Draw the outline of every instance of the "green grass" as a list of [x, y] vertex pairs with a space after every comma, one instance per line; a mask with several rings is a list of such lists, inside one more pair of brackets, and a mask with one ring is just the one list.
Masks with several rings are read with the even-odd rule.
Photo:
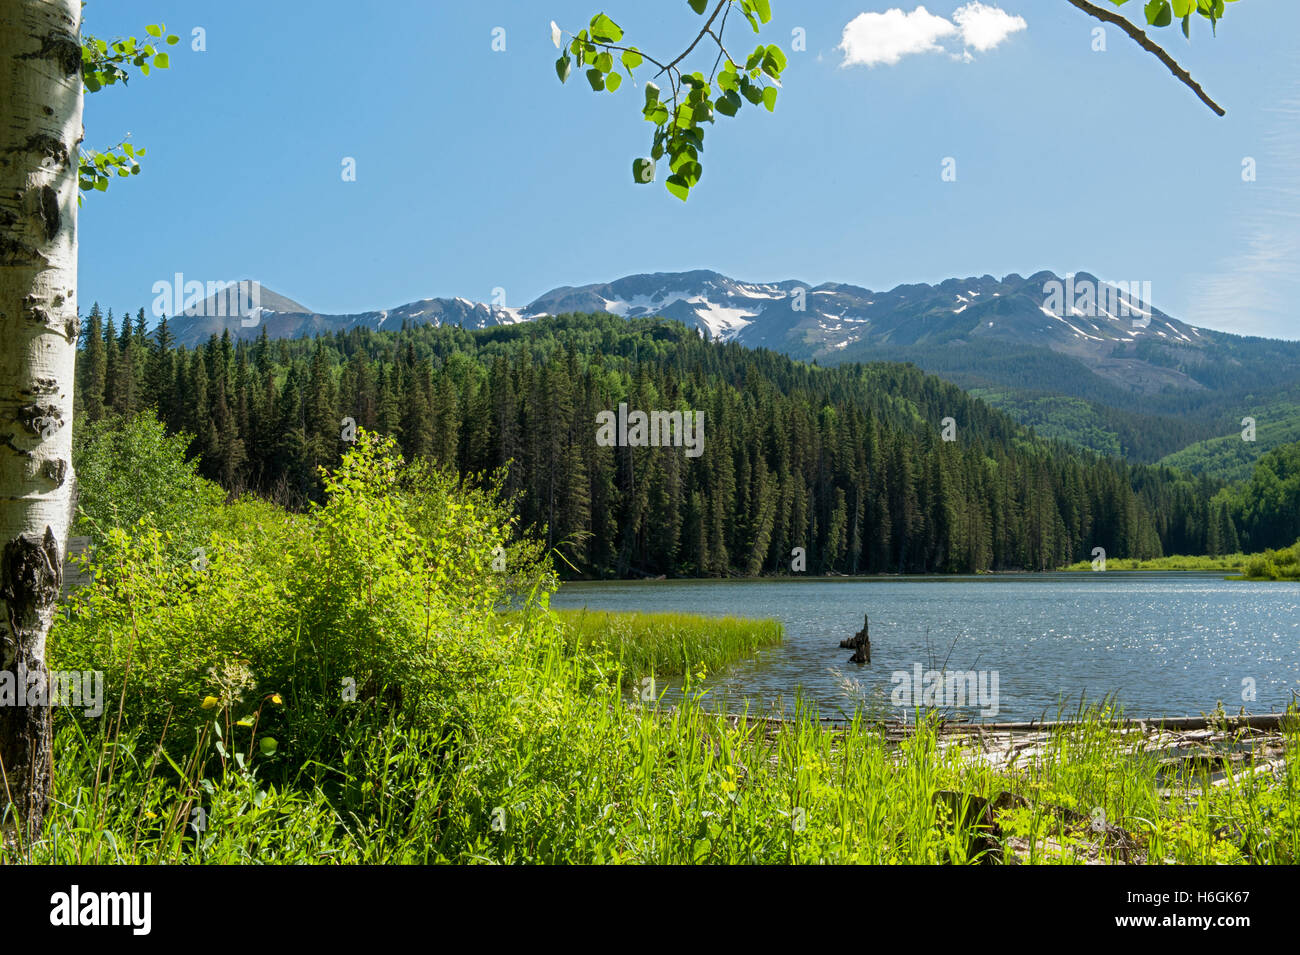
[[622, 665], [626, 680], [633, 680], [652, 673], [662, 676], [681, 676], [700, 666], [716, 671], [762, 648], [779, 645], [783, 638], [783, 626], [776, 620], [709, 616], [679, 613], [609, 612], [582, 609], [552, 611], [566, 629], [572, 644], [611, 658]]
[[[1250, 555], [1238, 554], [1214, 556], [1192, 556], [1174, 555], [1151, 559], [1121, 559], [1111, 558], [1106, 561], [1106, 570], [1129, 571], [1222, 571], [1226, 573], [1240, 573], [1250, 559]], [[1093, 571], [1091, 561], [1080, 561], [1062, 568], [1063, 571]]]
[[956, 863], [981, 862], [980, 827], [958, 808], [969, 797], [1016, 799], [994, 816], [1023, 862], [1064, 863], [1134, 859], [1092, 825], [1098, 817], [1125, 834], [1140, 859], [1166, 863], [1294, 864], [1300, 856], [1300, 733], [1290, 726], [1284, 764], [1272, 773], [1241, 773], [1216, 787], [1202, 769], [1186, 774], [1171, 794], [1157, 757], [1120, 738], [1108, 712], [1093, 710], [1055, 732], [1045, 753], [1000, 771], [971, 758], [974, 750], [945, 746], [928, 723], [898, 746], [863, 721], [838, 731], [816, 722], [809, 713], [773, 729], [756, 720], [732, 722], [690, 700], [670, 710], [631, 704], [610, 684], [578, 693], [581, 663], [542, 650], [526, 668], [549, 702], [544, 719], [531, 711], [514, 730], [481, 738], [412, 728], [368, 706], [329, 723], [328, 732], [290, 760], [221, 761], [210, 738], [175, 766], [142, 739], [89, 737], [65, 724], [56, 743], [55, 806], [39, 842], [16, 849], [10, 862], [77, 863]]
[[[1263, 581], [1300, 581], [1300, 541], [1289, 548], [1270, 550], [1257, 554], [1237, 554], [1216, 556], [1181, 556], [1177, 555], [1145, 560], [1131, 559], [1109, 559], [1106, 564], [1106, 570], [1123, 571], [1200, 571], [1221, 572], [1232, 575], [1232, 579]], [[1081, 561], [1063, 568], [1063, 571], [1080, 572], [1093, 570], [1091, 562]]]

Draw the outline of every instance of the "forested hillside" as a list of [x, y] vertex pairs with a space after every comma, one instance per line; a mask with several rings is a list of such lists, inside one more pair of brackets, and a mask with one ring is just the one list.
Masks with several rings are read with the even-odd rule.
[[[156, 407], [169, 430], [194, 435], [191, 452], [201, 457], [201, 472], [232, 492], [251, 491], [294, 507], [321, 496], [319, 468], [336, 464], [346, 449], [349, 424], [396, 436], [407, 456], [425, 456], [466, 474], [507, 468], [505, 490], [522, 492], [522, 516], [583, 575], [716, 575], [790, 572], [793, 549], [805, 548], [808, 573], [968, 572], [995, 569], [1049, 569], [1086, 557], [1099, 545], [1112, 557], [1202, 552], [1232, 534], [1209, 502], [1221, 484], [1103, 458], [1041, 439], [963, 391], [910, 365], [880, 364], [817, 368], [768, 351], [706, 342], [680, 323], [579, 314], [481, 331], [426, 325], [387, 333], [361, 328], [314, 340], [212, 339], [200, 349], [172, 349], [167, 325], [146, 334], [142, 314], [121, 329], [95, 310], [86, 324], [78, 385], [80, 421]], [[595, 441], [596, 415], [623, 403], [636, 410], [700, 410], [706, 427], [703, 456], [688, 458], [681, 448], [600, 447]], [[954, 419], [955, 441], [940, 438], [944, 418]]]

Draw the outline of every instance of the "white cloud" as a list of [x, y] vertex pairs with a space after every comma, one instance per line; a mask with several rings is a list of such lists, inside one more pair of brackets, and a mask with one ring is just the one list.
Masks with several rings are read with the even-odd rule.
[[[951, 20], [931, 13], [923, 6], [918, 6], [910, 14], [897, 7], [882, 13], [861, 13], [845, 26], [839, 48], [845, 54], [841, 66], [862, 65], [894, 65], [907, 55], [931, 52], [951, 52], [954, 58], [969, 62], [972, 58], [970, 48], [987, 53], [1012, 34], [1028, 27], [1024, 19], [980, 2], [971, 2], [957, 8]], [[944, 40], [965, 48], [955, 52], [939, 41]]]
[[882, 13], [861, 13], [844, 27], [840, 48], [845, 52], [844, 66], [861, 65], [895, 64], [905, 55], [942, 50], [935, 40], [957, 33], [957, 27], [945, 18], [931, 14], [922, 6], [918, 6], [911, 14], [896, 8]]
[[1011, 34], [1027, 29], [1027, 23], [1022, 17], [1010, 14], [996, 7], [986, 5], [980, 2], [971, 2], [956, 10], [952, 18], [960, 29], [964, 43], [979, 52], [986, 52], [996, 47]]

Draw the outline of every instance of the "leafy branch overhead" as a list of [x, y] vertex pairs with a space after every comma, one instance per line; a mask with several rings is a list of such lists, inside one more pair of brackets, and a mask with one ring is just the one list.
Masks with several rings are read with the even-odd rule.
[[[655, 181], [658, 163], [667, 156], [669, 171], [664, 186], [684, 202], [701, 177], [706, 124], [714, 124], [717, 113], [733, 118], [747, 102], [774, 111], [787, 56], [778, 46], [759, 43], [742, 61], [733, 57], [724, 42], [727, 19], [735, 6], [757, 34], [771, 18], [770, 0], [718, 0], [693, 42], [677, 57], [665, 63], [622, 41], [625, 33], [607, 14], [596, 14], [586, 29], [568, 34], [552, 22], [552, 39], [562, 52], [555, 66], [561, 83], [567, 81], [575, 67], [584, 70], [593, 92], [617, 92], [625, 75], [635, 81], [634, 71], [649, 64], [658, 69], [646, 84], [642, 116], [655, 127], [649, 158], [635, 159], [632, 172], [635, 182], [645, 184]], [[718, 50], [707, 78], [702, 71], [685, 72], [681, 65], [707, 37]], [[709, 0], [687, 0], [693, 11], [702, 16], [709, 12]], [[667, 85], [667, 94], [656, 81]]]
[[[732, 56], [724, 41], [727, 19], [735, 7], [757, 33], [771, 18], [771, 0], [720, 0], [710, 9], [711, 0], [686, 0], [695, 13], [708, 19], [685, 50], [671, 61], [662, 61], [625, 42], [623, 29], [603, 12], [593, 17], [588, 26], [574, 35], [551, 23], [553, 43], [562, 52], [554, 67], [561, 82], [567, 82], [575, 68], [583, 69], [593, 91], [614, 93], [621, 87], [624, 74], [635, 82], [634, 71], [648, 64], [658, 69], [646, 84], [642, 116], [655, 126], [650, 156], [633, 161], [633, 181], [644, 184], [655, 181], [658, 164], [666, 155], [670, 173], [664, 182], [669, 192], [685, 201], [702, 176], [705, 124], [714, 124], [717, 113], [733, 118], [747, 102], [774, 111], [788, 57], [778, 46], [759, 43], [743, 62]], [[1065, 0], [1098, 20], [1117, 26], [1167, 66], [1172, 73], [1220, 116], [1226, 113], [1174, 59], [1128, 18], [1088, 0]], [[1150, 0], [1142, 7], [1148, 26], [1168, 27], [1177, 19], [1189, 39], [1193, 14], [1200, 15], [1215, 29], [1230, 0]], [[706, 47], [718, 49], [707, 79], [702, 71], [685, 72], [681, 65], [707, 37]], [[1122, 6], [1130, 0], [1108, 0], [1113, 6]], [[655, 81], [667, 83], [668, 96]]]
[[[1129, 20], [1108, 9], [1099, 7], [1087, 0], [1066, 0], [1071, 4], [1089, 15], [1120, 28], [1144, 49], [1156, 56], [1170, 71], [1173, 75], [1186, 85], [1211, 109], [1222, 117], [1227, 112], [1209, 96], [1197, 81], [1162, 48], [1151, 40], [1144, 32]], [[1224, 15], [1226, 4], [1237, 0], [1149, 0], [1144, 4], [1143, 11], [1148, 25], [1160, 28], [1171, 26], [1175, 19], [1180, 21], [1183, 34], [1190, 40], [1191, 18], [1194, 13], [1209, 21], [1213, 32], [1217, 32], [1217, 22]], [[1109, 0], [1114, 6], [1122, 6], [1130, 0]]]
[[[90, 35], [82, 38], [82, 77], [86, 92], [93, 93], [118, 83], [127, 84], [130, 77], [127, 67], [134, 67], [147, 77], [153, 69], [168, 69], [170, 56], [160, 45], [174, 46], [179, 40], [178, 36], [166, 34], [164, 25], [158, 24], [145, 27], [149, 40], [143, 41], [130, 37], [109, 42]], [[139, 157], [145, 156], [145, 149], [125, 141], [105, 151], [82, 149], [79, 163], [79, 190], [106, 191], [111, 175], [126, 177], [140, 173]]]

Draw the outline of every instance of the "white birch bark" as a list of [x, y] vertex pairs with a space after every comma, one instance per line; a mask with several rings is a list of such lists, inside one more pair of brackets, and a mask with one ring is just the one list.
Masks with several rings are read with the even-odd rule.
[[[73, 379], [77, 334], [77, 151], [83, 133], [79, 0], [0, 0], [0, 670], [45, 679], [45, 641], [59, 594], [73, 499], [74, 479], [71, 458]], [[47, 706], [0, 706], [0, 811], [10, 802], [14, 811], [4, 833], [6, 842], [33, 837], [46, 808], [51, 774], [50, 712]], [[16, 689], [25, 695], [29, 680], [20, 680]]]

